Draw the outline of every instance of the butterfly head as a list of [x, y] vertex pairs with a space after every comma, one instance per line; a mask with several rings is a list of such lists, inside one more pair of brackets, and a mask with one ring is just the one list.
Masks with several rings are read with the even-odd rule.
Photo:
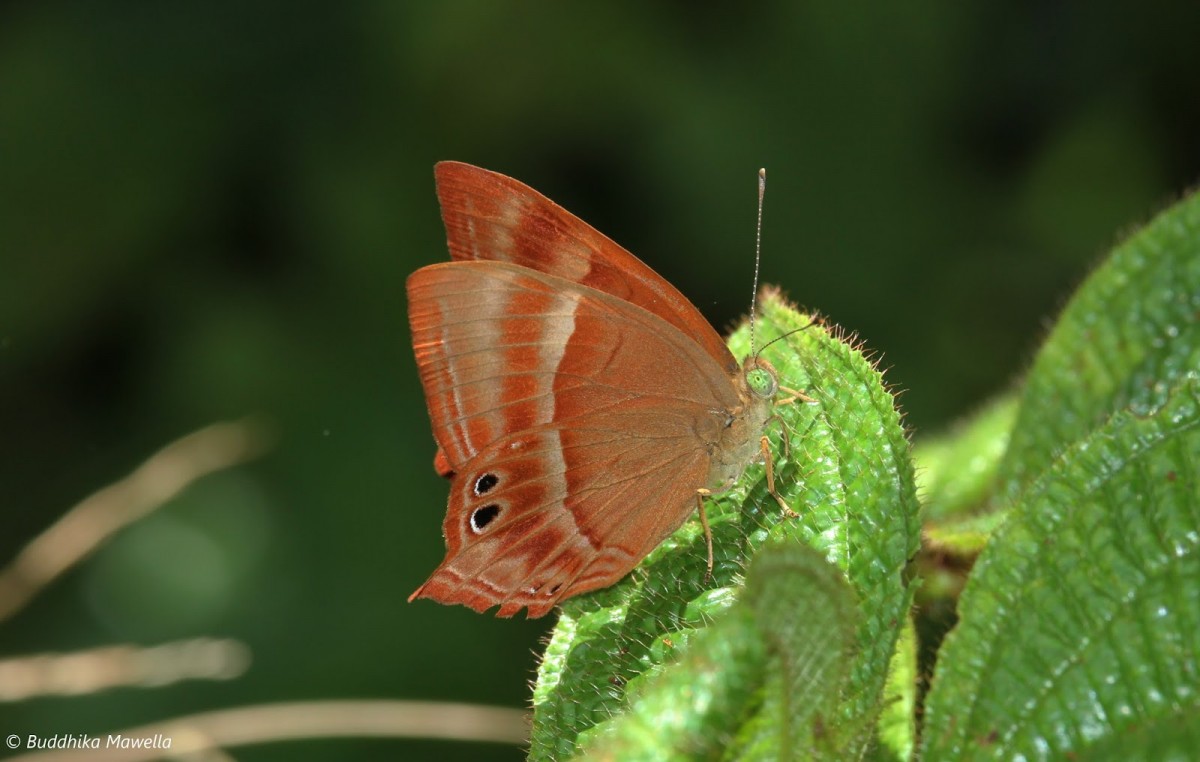
[[759, 356], [751, 355], [744, 362], [742, 368], [746, 386], [755, 397], [762, 399], [772, 399], [778, 391], [779, 387], [776, 371], [770, 363]]

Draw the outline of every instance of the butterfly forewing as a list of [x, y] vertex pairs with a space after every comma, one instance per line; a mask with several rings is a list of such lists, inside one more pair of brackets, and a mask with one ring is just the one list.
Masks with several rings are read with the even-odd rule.
[[459, 162], [440, 162], [435, 168], [437, 188], [451, 256], [455, 260], [482, 260], [514, 263], [598, 290], [637, 305], [665, 319], [703, 348], [730, 376], [737, 371], [737, 363], [716, 331], [682, 294], [646, 264], [594, 228], [527, 185], [503, 175]]

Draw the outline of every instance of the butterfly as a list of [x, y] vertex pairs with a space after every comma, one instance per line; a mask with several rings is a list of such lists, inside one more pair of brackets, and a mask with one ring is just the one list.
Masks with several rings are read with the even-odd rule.
[[773, 366], [753, 353], [739, 364], [715, 330], [683, 295], [639, 259], [535, 190], [511, 178], [463, 163], [445, 161], [435, 166], [436, 185], [452, 261], [422, 267], [406, 280], [414, 351], [436, 442], [435, 469], [451, 483], [444, 529], [447, 557], [409, 599], [425, 598], [509, 617], [526, 607], [529, 617], [541, 617], [564, 599], [614, 584], [630, 571], [653, 549], [698, 510], [712, 552], [703, 499], [731, 487], [750, 463], [767, 460], [770, 493], [788, 510], [774, 489], [765, 432], [779, 386]]

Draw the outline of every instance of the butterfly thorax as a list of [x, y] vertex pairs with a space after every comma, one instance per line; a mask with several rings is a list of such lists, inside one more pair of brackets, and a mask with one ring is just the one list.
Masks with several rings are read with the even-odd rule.
[[734, 409], [726, 411], [724, 425], [717, 439], [710, 448], [711, 460], [707, 488], [716, 494], [733, 486], [748, 465], [762, 458], [760, 439], [768, 421], [772, 416], [773, 399], [778, 389], [776, 371], [766, 360], [752, 355], [745, 360], [734, 381], [740, 403]]

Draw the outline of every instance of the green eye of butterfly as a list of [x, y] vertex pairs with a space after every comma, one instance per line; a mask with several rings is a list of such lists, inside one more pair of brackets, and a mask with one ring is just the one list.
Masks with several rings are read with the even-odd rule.
[[747, 370], [745, 375], [747, 384], [751, 391], [757, 396], [763, 398], [769, 398], [774, 396], [778, 390], [778, 383], [775, 376], [767, 370], [761, 367], [755, 367]]

